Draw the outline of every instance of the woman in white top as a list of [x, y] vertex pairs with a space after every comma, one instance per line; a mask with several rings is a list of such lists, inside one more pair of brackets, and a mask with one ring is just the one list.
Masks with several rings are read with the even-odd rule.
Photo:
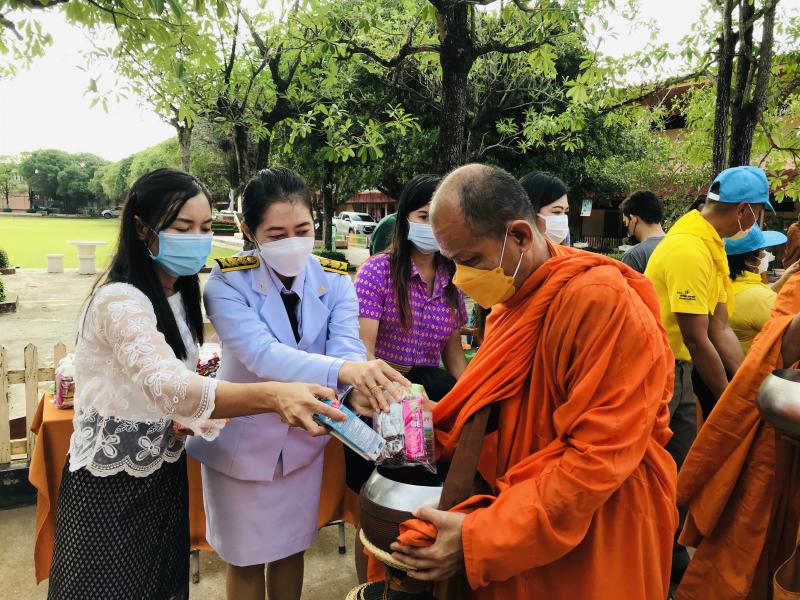
[[198, 274], [211, 249], [211, 207], [208, 194], [195, 178], [179, 171], [161, 169], [140, 177], [126, 198], [116, 256], [91, 296], [81, 321], [75, 356], [76, 384], [74, 431], [60, 489], [56, 526], [56, 538], [48, 598], [74, 600], [83, 598], [162, 599], [188, 598], [188, 493], [183, 436], [176, 432], [177, 424], [206, 439], [215, 439], [226, 418], [268, 412], [277, 412], [283, 420], [318, 435], [326, 432], [311, 417], [320, 412], [341, 420], [343, 416], [314, 397], [336, 398], [333, 391], [324, 386], [276, 382], [236, 384], [196, 375], [197, 345], [203, 341]]

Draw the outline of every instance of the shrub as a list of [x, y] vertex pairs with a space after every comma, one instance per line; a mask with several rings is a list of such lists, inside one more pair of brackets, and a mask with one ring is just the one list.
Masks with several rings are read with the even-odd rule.
[[624, 252], [613, 252], [608, 254], [609, 257], [612, 258], [616, 260], [621, 260], [624, 254]]
[[6, 298], [5, 293], [4, 286], [2, 278], [0, 278], [0, 302], [4, 302]]
[[216, 233], [234, 234], [239, 231], [238, 227], [234, 224], [222, 223], [212, 223], [212, 231]]
[[11, 213], [12, 211], [13, 210], [9, 207], [4, 207], [4, 208], [0, 210], [2, 210], [2, 212], [7, 213]]
[[321, 257], [343, 262], [348, 262], [345, 254], [339, 251], [331, 250], [318, 249], [314, 250], [314, 254]]
[[28, 213], [33, 214], [39, 212], [34, 208], [30, 208], [25, 211]]
[[4, 249], [0, 248], [0, 269], [8, 268], [10, 265], [8, 255], [6, 251]]

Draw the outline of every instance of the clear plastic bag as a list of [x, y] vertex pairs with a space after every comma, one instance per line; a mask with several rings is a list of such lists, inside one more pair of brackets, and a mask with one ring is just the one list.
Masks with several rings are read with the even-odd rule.
[[74, 358], [74, 354], [69, 354], [59, 362], [55, 370], [55, 396], [54, 400], [56, 408], [63, 409], [73, 408], [75, 387], [74, 379], [75, 375]]
[[436, 473], [435, 451], [431, 405], [423, 386], [415, 384], [408, 389], [404, 398], [400, 401], [390, 402], [390, 409], [388, 413], [380, 412], [373, 420], [373, 428], [385, 440], [385, 445], [375, 464], [390, 467], [423, 466], [432, 473]]

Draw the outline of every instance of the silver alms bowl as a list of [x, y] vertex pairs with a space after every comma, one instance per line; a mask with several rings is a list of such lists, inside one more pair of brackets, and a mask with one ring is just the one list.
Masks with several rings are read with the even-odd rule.
[[769, 374], [760, 387], [757, 397], [757, 405], [764, 419], [781, 432], [793, 438], [800, 439], [800, 369], [778, 369]]
[[379, 506], [400, 511], [411, 512], [422, 506], [438, 506], [443, 486], [416, 485], [395, 481], [383, 476], [376, 469], [361, 489], [361, 496]]

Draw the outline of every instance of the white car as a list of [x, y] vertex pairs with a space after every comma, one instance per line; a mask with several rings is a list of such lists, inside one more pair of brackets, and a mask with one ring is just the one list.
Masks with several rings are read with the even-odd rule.
[[374, 231], [377, 225], [376, 221], [369, 215], [365, 213], [353, 212], [342, 212], [332, 221], [338, 231], [346, 235], [350, 233], [369, 235]]
[[116, 218], [120, 216], [122, 211], [122, 207], [115, 207], [113, 208], [104, 210], [101, 212], [101, 216], [106, 219]]

